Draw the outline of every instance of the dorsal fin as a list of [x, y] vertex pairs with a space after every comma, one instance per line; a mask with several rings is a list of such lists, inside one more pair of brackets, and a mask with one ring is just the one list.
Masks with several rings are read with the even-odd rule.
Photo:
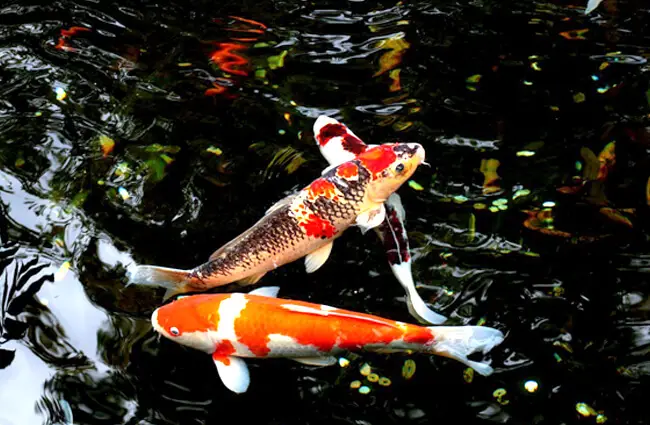
[[265, 215], [265, 216], [268, 215], [273, 212], [286, 205], [289, 205], [298, 194], [298, 192], [294, 193], [293, 193], [278, 201], [266, 210]]

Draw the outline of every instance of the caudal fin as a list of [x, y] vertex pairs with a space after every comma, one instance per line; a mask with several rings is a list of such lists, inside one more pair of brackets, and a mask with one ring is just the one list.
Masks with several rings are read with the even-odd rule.
[[146, 286], [163, 287], [167, 289], [164, 300], [174, 295], [183, 293], [188, 291], [187, 287], [189, 271], [156, 266], [140, 265], [136, 266], [134, 265], [128, 268], [127, 273], [128, 285], [134, 284]]
[[493, 368], [484, 363], [473, 361], [468, 359], [469, 355], [480, 350], [484, 355], [503, 341], [504, 337], [502, 332], [493, 328], [481, 326], [436, 326], [434, 327], [429, 327], [434, 336], [434, 341], [431, 346], [431, 351], [436, 354], [457, 360], [470, 367], [483, 376], [487, 376], [493, 373]]
[[421, 323], [426, 324], [443, 324], [448, 318], [430, 309], [420, 296], [415, 287], [415, 283], [412, 276], [410, 260], [400, 263], [391, 265], [391, 269], [406, 292], [406, 302], [409, 313]]

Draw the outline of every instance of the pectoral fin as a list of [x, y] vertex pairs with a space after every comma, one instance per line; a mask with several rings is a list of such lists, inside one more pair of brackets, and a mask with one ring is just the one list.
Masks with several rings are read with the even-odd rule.
[[280, 288], [277, 286], [270, 286], [266, 287], [261, 287], [249, 292], [249, 295], [254, 295], [271, 297], [273, 298], [277, 297]]
[[307, 273], [311, 273], [315, 271], [321, 267], [325, 263], [329, 257], [333, 246], [333, 241], [327, 244], [312, 252], [305, 257], [305, 267]]
[[337, 363], [337, 359], [332, 356], [326, 356], [322, 357], [311, 357], [293, 358], [295, 361], [306, 365], [324, 367], [333, 365]]
[[384, 205], [382, 204], [377, 207], [373, 209], [364, 212], [359, 215], [356, 220], [356, 225], [360, 228], [362, 233], [365, 234], [369, 230], [381, 224], [384, 220], [386, 215], [386, 211]]
[[245, 393], [250, 383], [250, 377], [248, 367], [243, 359], [231, 356], [220, 356], [215, 353], [212, 357], [220, 377], [225, 386], [230, 390], [236, 393]]
[[265, 272], [257, 274], [253, 275], [252, 275], [239, 280], [238, 283], [242, 285], [251, 285], [256, 283], [267, 273]]

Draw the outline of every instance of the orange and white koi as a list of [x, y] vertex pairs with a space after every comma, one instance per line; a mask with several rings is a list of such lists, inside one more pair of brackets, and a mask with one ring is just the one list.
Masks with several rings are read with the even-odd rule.
[[279, 287], [261, 287], [249, 293], [215, 294], [203, 294], [181, 297], [155, 310], [151, 319], [153, 328], [163, 336], [178, 343], [210, 354], [225, 386], [233, 392], [242, 393], [248, 389], [250, 381], [249, 371], [244, 358], [288, 358], [308, 365], [327, 366], [338, 362], [335, 356], [348, 351], [371, 351], [385, 353], [411, 351], [439, 355], [457, 360], [487, 377], [494, 371], [488, 364], [467, 359], [469, 354], [479, 351], [486, 353], [503, 341], [504, 335], [497, 329], [481, 326], [446, 326], [424, 327], [319, 304], [276, 298]]
[[[394, 274], [406, 292], [407, 307], [412, 316], [422, 323], [439, 324], [445, 322], [448, 318], [431, 310], [417, 292], [412, 274], [411, 259], [408, 238], [404, 225], [405, 213], [400, 197], [396, 192], [389, 196], [384, 204], [386, 212], [385, 220], [375, 229], [384, 245], [389, 265]], [[317, 118], [313, 128], [314, 136], [321, 153], [333, 167], [350, 160], [376, 145], [367, 145], [345, 125], [332, 118], [322, 115]]]
[[296, 194], [291, 195], [273, 205], [262, 218], [249, 229], [213, 253], [207, 262], [191, 270], [181, 270], [155, 266], [133, 266], [127, 271], [129, 282], [144, 285], [168, 287], [167, 297], [177, 293], [204, 290], [238, 281], [243, 284], [254, 284], [267, 272], [305, 256], [305, 266], [308, 273], [314, 272], [324, 264], [331, 252], [333, 241], [351, 226], [359, 226], [364, 232], [384, 222], [385, 212], [384, 201], [407, 180], [424, 160], [425, 152], [421, 145], [414, 143], [394, 143], [380, 145], [367, 150], [353, 159], [323, 172], [321, 176]]

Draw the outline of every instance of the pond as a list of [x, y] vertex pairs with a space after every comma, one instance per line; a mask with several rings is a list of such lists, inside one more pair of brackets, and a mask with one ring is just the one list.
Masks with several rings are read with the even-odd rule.
[[[607, 0], [586, 16], [586, 0], [478, 0], [403, 2], [261, 0], [257, 2], [9, 0], [0, 7], [0, 424], [209, 424], [224, 423], [307, 424], [501, 423], [516, 424], [647, 424], [650, 387], [650, 64], [650, 8], [645, 0]], [[503, 330], [507, 339], [485, 357], [496, 371], [486, 378], [453, 360], [419, 354], [356, 354], [346, 367], [313, 368], [283, 359], [250, 361], [251, 387], [244, 395], [225, 389], [209, 356], [158, 337], [150, 323], [151, 312], [163, 303], [163, 291], [125, 284], [125, 267], [133, 261], [187, 269], [204, 262], [213, 251], [254, 224], [274, 202], [314, 180], [327, 165], [314, 142], [312, 126], [319, 115], [329, 115], [348, 125], [365, 143], [412, 142], [423, 144], [431, 167], [422, 167], [400, 188], [419, 293], [429, 306], [456, 324], [484, 324]], [[280, 286], [280, 297], [327, 304], [413, 323], [377, 236], [350, 229], [338, 240], [326, 265], [309, 275], [300, 260], [268, 273], [258, 284]], [[391, 383], [377, 386], [361, 374], [366, 365]], [[361, 380], [369, 390], [360, 392], [353, 383]], [[417, 365], [409, 380], [404, 367]]]

